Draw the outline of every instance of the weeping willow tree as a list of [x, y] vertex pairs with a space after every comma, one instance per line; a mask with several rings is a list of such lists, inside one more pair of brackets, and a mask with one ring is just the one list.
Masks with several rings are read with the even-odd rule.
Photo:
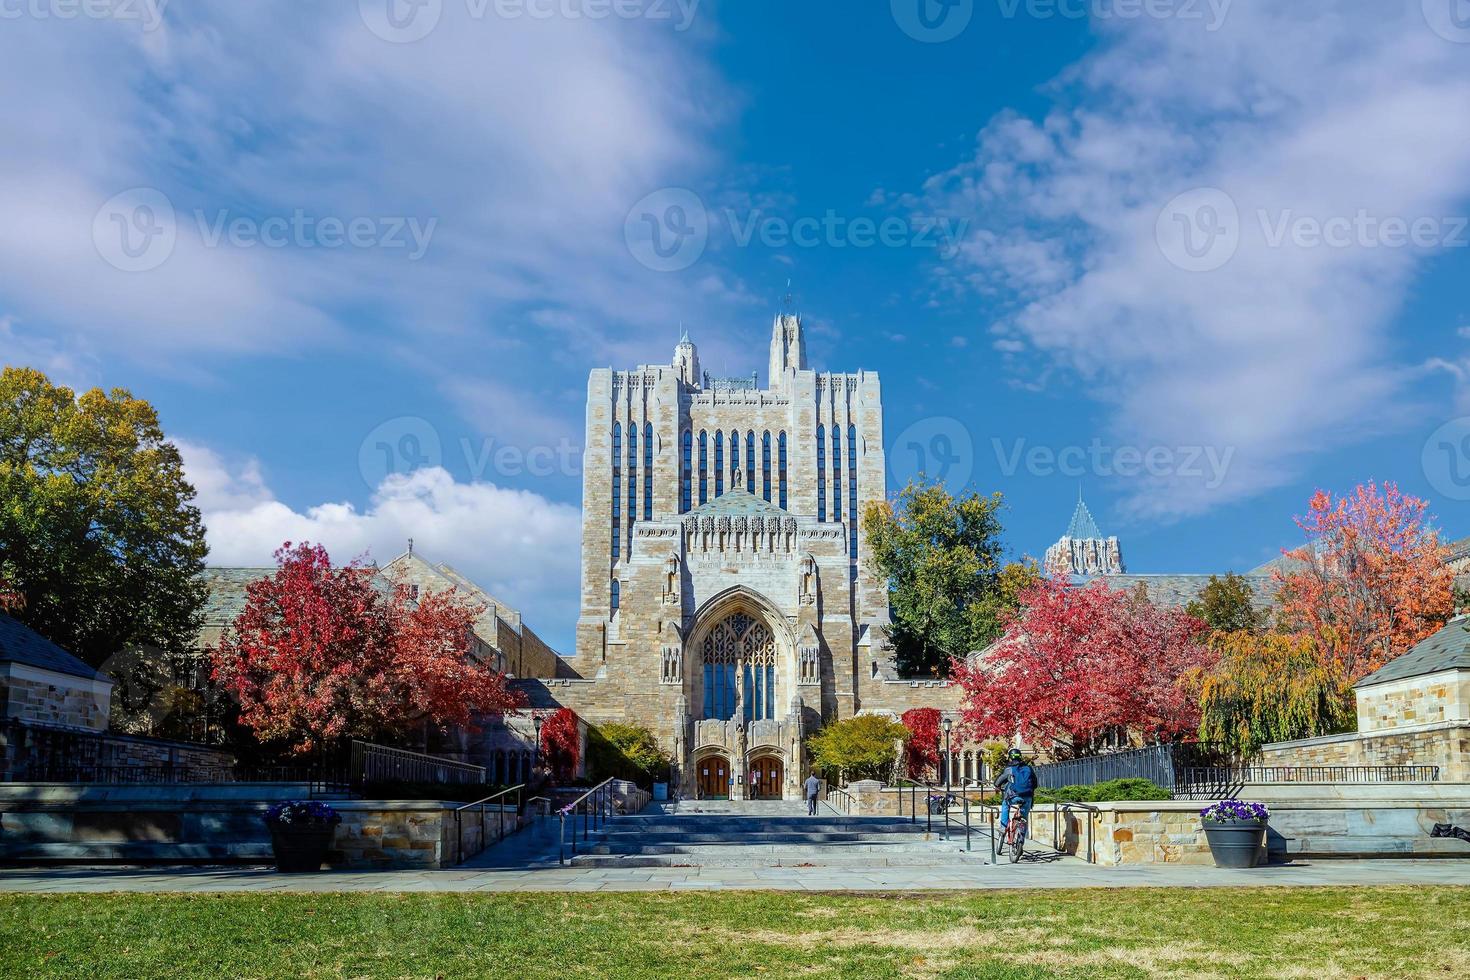
[[1341, 675], [1326, 658], [1320, 656], [1312, 639], [1273, 633], [1258, 634], [1244, 632], [1218, 633], [1212, 643], [1220, 653], [1219, 663], [1200, 681], [1201, 738], [1249, 757], [1263, 744], [1318, 736], [1350, 730], [1354, 722], [1351, 699]]

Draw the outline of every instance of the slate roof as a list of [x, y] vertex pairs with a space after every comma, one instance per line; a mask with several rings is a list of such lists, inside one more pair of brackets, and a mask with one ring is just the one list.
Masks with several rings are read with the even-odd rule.
[[201, 575], [209, 591], [204, 608], [204, 626], [222, 626], [232, 624], [244, 608], [246, 601], [246, 588], [251, 582], [273, 576], [277, 570], [273, 567], [207, 567]]
[[0, 662], [12, 662], [71, 676], [93, 679], [106, 677], [74, 655], [8, 615], [0, 614]]
[[[1208, 574], [1187, 574], [1183, 575], [1116, 575], [1077, 579], [1082, 584], [1088, 584], [1092, 581], [1101, 581], [1116, 591], [1131, 591], [1140, 584], [1144, 585], [1152, 602], [1161, 606], [1181, 608], [1196, 600], [1212, 577]], [[1278, 587], [1272, 578], [1252, 574], [1240, 576], [1252, 590], [1252, 605], [1259, 609], [1267, 609], [1272, 605]]]
[[768, 516], [790, 516], [778, 506], [758, 497], [743, 489], [732, 489], [688, 512], [687, 516], [719, 515]]
[[1065, 536], [1075, 540], [1102, 540], [1103, 535], [1085, 503], [1079, 494], [1077, 505]]
[[1462, 617], [1452, 621], [1438, 632], [1422, 641], [1407, 653], [1389, 663], [1376, 672], [1359, 681], [1356, 687], [1362, 687], [1452, 670], [1470, 670], [1470, 618]]

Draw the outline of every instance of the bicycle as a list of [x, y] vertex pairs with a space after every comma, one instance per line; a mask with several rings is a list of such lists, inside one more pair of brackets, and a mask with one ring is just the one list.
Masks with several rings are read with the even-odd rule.
[[1004, 841], [1005, 847], [1008, 851], [1011, 863], [1018, 863], [1022, 857], [1029, 827], [1023, 808], [1017, 807], [1013, 813], [1007, 827]]

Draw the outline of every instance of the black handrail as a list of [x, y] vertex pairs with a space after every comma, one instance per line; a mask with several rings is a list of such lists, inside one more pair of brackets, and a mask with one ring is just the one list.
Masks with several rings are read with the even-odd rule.
[[[827, 788], [828, 804], [833, 810], [850, 816], [853, 812], [856, 806], [856, 799], [844, 789], [834, 786], [829, 785]], [[841, 799], [844, 805], [842, 811], [832, 805], [830, 801], [833, 794], [837, 794]]]
[[[521, 793], [525, 788], [525, 783], [503, 790], [484, 799], [463, 805], [455, 810], [458, 851], [458, 859], [461, 863], [467, 859], [464, 853], [462, 819], [464, 811], [478, 806], [481, 828], [480, 851], [485, 850], [489, 845], [486, 838], [487, 829], [485, 823], [485, 805], [513, 793], [517, 794], [515, 812], [518, 825], [522, 806]], [[499, 827], [496, 843], [505, 839], [504, 802], [497, 806], [499, 818]]]
[[1060, 816], [1063, 812], [1070, 814], [1071, 810], [1076, 809], [1088, 812], [1087, 828], [1088, 832], [1087, 863], [1095, 863], [1095, 857], [1092, 815], [1102, 813], [1100, 808], [1078, 802], [1059, 802], [1053, 804], [1053, 847], [1060, 853], [1064, 853], [1060, 831]]
[[589, 820], [593, 831], [597, 830], [599, 818], [605, 821], [610, 816], [610, 812], [611, 785], [617, 779], [609, 778], [591, 789], [560, 810], [559, 864], [566, 864], [566, 823], [568, 815], [572, 816], [572, 826], [573, 832], [571, 853], [575, 857], [577, 840], [576, 813], [580, 807], [583, 815], [582, 840], [586, 840], [589, 835]]
[[900, 790], [900, 806], [899, 815], [902, 816], [902, 792], [905, 784], [908, 786], [911, 806], [911, 823], [917, 823], [917, 796], [918, 790], [923, 789], [926, 803], [926, 833], [932, 834], [932, 816], [933, 808], [930, 802], [933, 796], [934, 784], [924, 783], [906, 778], [900, 778], [895, 784]]

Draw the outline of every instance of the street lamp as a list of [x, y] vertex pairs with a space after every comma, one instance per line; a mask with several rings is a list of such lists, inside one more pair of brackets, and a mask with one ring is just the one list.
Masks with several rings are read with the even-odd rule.
[[952, 757], [951, 740], [952, 720], [946, 716], [942, 721], [942, 726], [945, 739], [945, 755], [944, 759], [945, 773], [944, 772], [946, 797], [950, 789], [952, 766]]
[[532, 773], [533, 781], [536, 781], [539, 776], [539, 761], [540, 733], [543, 722], [540, 716], [533, 711], [533, 724], [535, 735], [533, 750], [533, 762]]

